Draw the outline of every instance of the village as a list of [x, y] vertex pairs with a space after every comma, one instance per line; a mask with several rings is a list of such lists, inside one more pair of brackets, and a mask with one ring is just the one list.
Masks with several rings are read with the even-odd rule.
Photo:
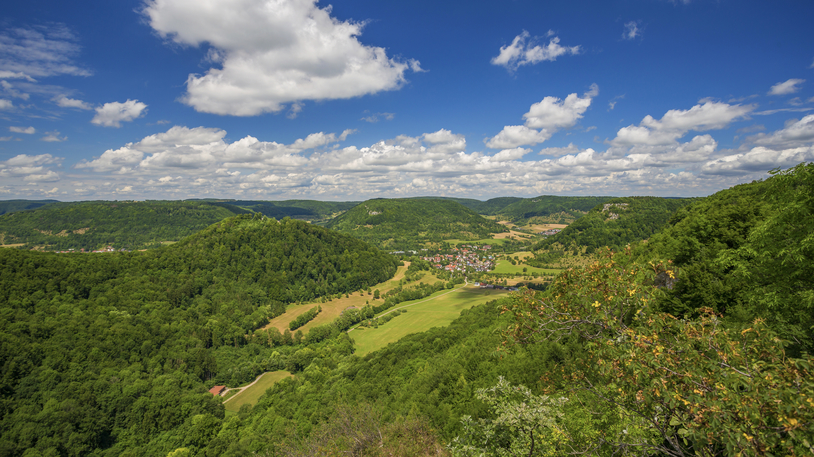
[[442, 269], [452, 272], [465, 272], [469, 271], [482, 272], [491, 271], [494, 267], [494, 256], [485, 254], [493, 248], [489, 245], [478, 246], [476, 245], [462, 245], [451, 249], [452, 253], [441, 253], [429, 256], [423, 256], [421, 259], [432, 263], [436, 269]]

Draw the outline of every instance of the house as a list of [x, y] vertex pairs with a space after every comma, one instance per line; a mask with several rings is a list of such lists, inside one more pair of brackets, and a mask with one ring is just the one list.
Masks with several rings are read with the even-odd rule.
[[223, 395], [224, 391], [226, 388], [226, 386], [219, 385], [221, 386], [215, 386], [210, 389], [209, 388], [209, 393], [213, 394], [215, 396], [219, 396]]

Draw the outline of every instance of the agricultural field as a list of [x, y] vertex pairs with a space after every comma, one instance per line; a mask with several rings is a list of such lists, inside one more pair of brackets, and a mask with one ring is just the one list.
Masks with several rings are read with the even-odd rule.
[[362, 356], [377, 350], [410, 334], [425, 331], [431, 328], [446, 326], [459, 316], [462, 310], [496, 299], [507, 296], [509, 292], [505, 290], [483, 289], [470, 285], [464, 285], [451, 290], [440, 291], [426, 298], [410, 302], [405, 302], [376, 317], [384, 315], [399, 309], [403, 309], [407, 312], [382, 325], [377, 328], [357, 327], [348, 332], [355, 342], [357, 355]]
[[[540, 274], [544, 273], [551, 274], [555, 274], [561, 271], [557, 269], [546, 269], [529, 266], [521, 263], [517, 265], [512, 265], [508, 259], [502, 259], [497, 261], [495, 268], [489, 273], [502, 274], [513, 274], [517, 273], [526, 274], [530, 274], [535, 272]], [[524, 268], [527, 270], [524, 272]]]
[[[316, 302], [290, 306], [285, 313], [271, 320], [263, 329], [266, 330], [275, 326], [281, 333], [288, 329], [289, 323], [302, 314], [318, 305], [322, 307], [322, 311], [314, 319], [298, 329], [305, 334], [312, 328], [316, 326], [328, 324], [340, 316], [343, 311], [350, 307], [362, 308], [368, 301], [372, 304], [381, 304], [382, 300], [373, 300], [372, 291], [379, 290], [383, 294], [398, 286], [411, 262], [405, 262], [404, 266], [400, 266], [392, 279], [371, 287], [371, 295], [359, 291], [352, 293], [347, 297], [332, 300], [324, 303]], [[423, 282], [431, 284], [440, 281], [426, 270], [421, 277], [409, 284], [416, 284]]]
[[242, 405], [247, 404], [254, 405], [265, 392], [269, 388], [275, 383], [283, 379], [294, 376], [286, 371], [275, 371], [273, 372], [267, 372], [259, 376], [256, 380], [245, 387], [240, 388], [239, 392], [230, 396], [224, 401], [224, 405], [227, 412], [237, 413]]

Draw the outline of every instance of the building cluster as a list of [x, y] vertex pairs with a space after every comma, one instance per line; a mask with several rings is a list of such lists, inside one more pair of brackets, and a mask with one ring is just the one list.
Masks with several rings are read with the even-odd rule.
[[550, 229], [540, 232], [538, 232], [538, 235], [548, 236], [552, 236], [557, 234], [557, 233], [561, 232], [561, 229]]
[[[54, 252], [61, 253], [101, 253], [116, 252], [116, 249], [111, 246], [107, 246], [106, 248], [98, 250], [87, 250], [83, 248], [78, 251], [72, 248], [67, 250], [57, 251]], [[126, 249], [122, 248], [117, 251], [122, 252], [130, 252]]]
[[430, 256], [423, 256], [422, 260], [433, 262], [434, 267], [438, 269], [443, 269], [447, 271], [454, 271], [463, 272], [469, 269], [483, 272], [492, 270], [494, 267], [494, 257], [477, 251], [487, 251], [491, 249], [491, 245], [477, 246], [467, 245], [452, 249], [452, 253], [448, 254], [438, 254]]

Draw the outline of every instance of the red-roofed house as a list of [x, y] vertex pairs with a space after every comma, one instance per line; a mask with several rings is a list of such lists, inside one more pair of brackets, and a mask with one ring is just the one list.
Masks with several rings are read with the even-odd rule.
[[209, 392], [215, 396], [219, 396], [223, 394], [223, 392], [226, 388], [226, 386], [214, 386], [213, 388], [209, 389]]

